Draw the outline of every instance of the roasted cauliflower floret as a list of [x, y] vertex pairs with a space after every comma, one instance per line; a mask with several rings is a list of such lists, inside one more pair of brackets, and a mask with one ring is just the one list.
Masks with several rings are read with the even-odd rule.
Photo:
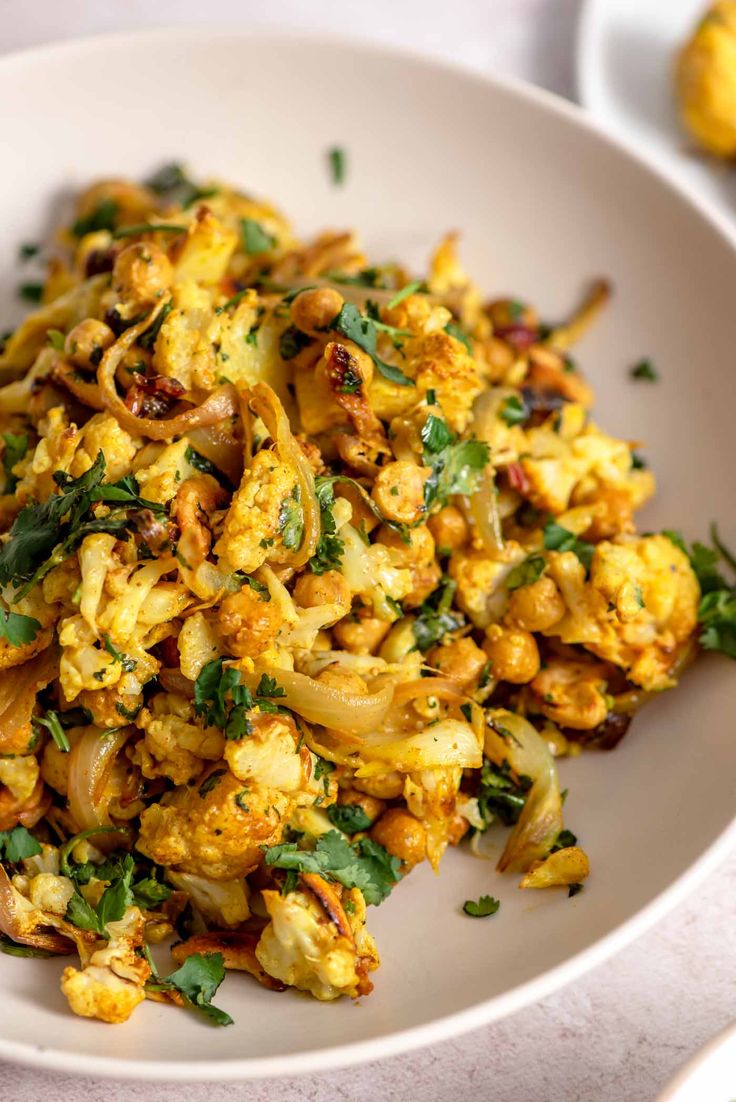
[[364, 929], [365, 904], [358, 910], [360, 893], [355, 890], [349, 894], [353, 912], [352, 919], [357, 929], [357, 937], [333, 886], [315, 875], [307, 878], [315, 891], [302, 889], [283, 895], [275, 891], [263, 891], [262, 896], [271, 921], [262, 933], [256, 949], [256, 958], [267, 973], [289, 985], [307, 991], [322, 1001], [329, 1001], [343, 995], [354, 997], [371, 989], [366, 973], [379, 965], [378, 956], [373, 941]]
[[291, 798], [278, 790], [255, 784], [246, 785], [224, 766], [216, 766], [198, 787], [178, 787], [159, 804], [150, 806], [142, 813], [138, 849], [157, 863], [214, 880], [229, 880], [244, 876], [255, 869], [263, 860], [262, 847], [278, 843], [292, 804]]
[[152, 698], [148, 706], [137, 715], [136, 724], [145, 732], [144, 739], [137, 744], [133, 752], [133, 760], [146, 778], [165, 776], [181, 786], [195, 779], [203, 772], [206, 762], [221, 760], [226, 741], [220, 730], [214, 727], [203, 727], [194, 721], [193, 705], [188, 699], [175, 693], [159, 693]]
[[534, 695], [535, 708], [554, 722], [564, 727], [583, 730], [594, 728], [604, 721], [609, 710], [605, 695], [606, 683], [602, 664], [557, 660], [552, 660], [538, 673], [530, 684]]
[[224, 757], [234, 775], [247, 786], [253, 783], [291, 793], [296, 792], [307, 784], [312, 775], [312, 756], [307, 748], [298, 749], [300, 737], [293, 719], [287, 715], [254, 714], [251, 719], [252, 731], [246, 738], [227, 742], [225, 746]]
[[227, 881], [216, 881], [188, 873], [169, 872], [168, 879], [177, 889], [186, 892], [196, 909], [209, 924], [216, 927], [236, 927], [248, 919], [250, 915], [247, 882], [243, 879]]
[[145, 921], [137, 907], [128, 907], [122, 919], [107, 925], [109, 939], [93, 952], [81, 971], [73, 967], [64, 968], [60, 987], [74, 1014], [115, 1024], [126, 1021], [145, 997], [144, 985], [150, 974], [150, 968], [144, 957], [136, 951], [144, 944]]
[[239, 570], [250, 574], [267, 560], [279, 561], [284, 547], [284, 534], [292, 513], [302, 514], [298, 498], [298, 488], [293, 470], [281, 462], [273, 452], [266, 449], [258, 452], [244, 474], [239, 488], [235, 494], [225, 519], [223, 532], [214, 549], [216, 555], [229, 570]]
[[450, 559], [448, 570], [450, 577], [457, 583], [456, 602], [477, 627], [485, 628], [501, 619], [508, 604], [508, 594], [504, 583], [513, 568], [526, 558], [526, 552], [519, 544], [509, 540], [497, 558], [491, 558], [481, 551], [455, 552]]
[[132, 462], [141, 445], [141, 440], [133, 437], [123, 428], [111, 413], [99, 413], [91, 417], [81, 432], [78, 446], [70, 465], [69, 472], [74, 478], [79, 477], [92, 467], [101, 450], [105, 458], [105, 481], [115, 482], [130, 472]]

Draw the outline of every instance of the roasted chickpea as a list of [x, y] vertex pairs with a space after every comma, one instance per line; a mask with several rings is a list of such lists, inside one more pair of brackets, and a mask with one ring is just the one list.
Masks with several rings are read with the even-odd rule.
[[338, 315], [344, 303], [343, 297], [336, 289], [328, 287], [321, 287], [303, 291], [297, 295], [291, 306], [291, 316], [293, 324], [303, 332], [313, 336], [318, 336], [320, 331], [324, 331]]
[[594, 499], [599, 508], [591, 523], [582, 535], [583, 539], [590, 542], [597, 542], [614, 538], [617, 534], [634, 532], [634, 525], [632, 511], [632, 503], [629, 495], [623, 491], [610, 488], [600, 492]]
[[351, 592], [347, 582], [341, 573], [335, 570], [330, 570], [321, 575], [306, 573], [300, 575], [294, 588], [293, 595], [297, 604], [303, 608], [315, 607], [321, 605], [334, 604], [343, 605], [346, 611], [350, 608]]
[[115, 342], [115, 336], [112, 330], [103, 322], [89, 317], [77, 324], [66, 336], [64, 350], [67, 357], [77, 366], [83, 369], [94, 370], [99, 364], [105, 351]]
[[257, 657], [271, 646], [281, 626], [281, 615], [274, 601], [265, 600], [250, 587], [246, 585], [241, 590], [226, 597], [221, 604], [218, 615], [218, 625], [226, 644], [232, 653], [239, 657]]
[[368, 695], [368, 686], [362, 677], [354, 671], [341, 666], [336, 662], [322, 669], [315, 680], [337, 690], [357, 695]]
[[468, 524], [459, 508], [448, 504], [427, 520], [427, 525], [439, 549], [455, 550], [462, 547], [467, 543], [470, 533]]
[[505, 628], [498, 624], [489, 626], [486, 632], [486, 638], [482, 648], [492, 663], [491, 673], [494, 678], [516, 684], [524, 684], [533, 679], [540, 670], [540, 656], [534, 636], [530, 632], [514, 628]]
[[423, 860], [426, 854], [426, 833], [424, 825], [409, 812], [400, 808], [389, 808], [371, 828], [370, 834], [372, 839], [380, 844], [391, 854], [399, 858], [406, 872]]
[[386, 805], [384, 801], [374, 796], [356, 790], [352, 788], [338, 789], [338, 794], [337, 803], [343, 805], [360, 806], [372, 823], [385, 811]]
[[534, 330], [539, 324], [539, 318], [537, 312], [533, 308], [515, 300], [507, 299], [500, 299], [489, 303], [486, 308], [495, 330], [518, 326]]
[[173, 268], [165, 252], [155, 244], [138, 242], [127, 246], [118, 256], [113, 267], [112, 288], [119, 297], [123, 305], [123, 309], [118, 308], [118, 312], [129, 318], [141, 310], [154, 304], [171, 285], [173, 280]]
[[427, 663], [439, 670], [443, 675], [456, 681], [463, 688], [469, 686], [477, 680], [488, 660], [487, 656], [469, 635], [444, 645], [439, 645], [432, 648], [427, 655]]
[[565, 613], [565, 603], [554, 581], [546, 574], [531, 584], [522, 586], [513, 591], [510, 596], [506, 622], [512, 628], [518, 628], [526, 632], [545, 631], [560, 620]]
[[143, 695], [121, 693], [116, 685], [110, 688], [95, 690], [81, 690], [76, 702], [79, 706], [88, 710], [91, 714], [93, 723], [100, 728], [114, 728], [123, 725], [131, 720], [143, 705]]
[[391, 549], [393, 564], [402, 568], [407, 568], [411, 571], [412, 589], [403, 599], [403, 604], [406, 609], [417, 608], [437, 586], [441, 577], [441, 569], [435, 558], [435, 542], [427, 525], [421, 524], [409, 530], [407, 542], [399, 532], [385, 525], [381, 527], [377, 535], [378, 541]]
[[404, 777], [396, 771], [382, 775], [369, 778], [353, 779], [352, 785], [357, 790], [384, 800], [396, 799], [402, 795], [404, 790]]
[[380, 645], [390, 629], [390, 623], [373, 617], [365, 617], [357, 618], [347, 617], [336, 624], [333, 629], [334, 638], [341, 647], [353, 654], [360, 655], [366, 655], [374, 653]]
[[410, 461], [400, 460], [389, 463], [379, 470], [370, 495], [386, 519], [403, 523], [412, 524], [421, 519], [425, 511], [424, 486], [430, 472]]

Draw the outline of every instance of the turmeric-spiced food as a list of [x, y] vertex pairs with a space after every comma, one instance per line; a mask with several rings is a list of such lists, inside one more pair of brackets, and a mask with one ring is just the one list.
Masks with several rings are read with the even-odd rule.
[[[528, 889], [581, 890], [589, 858], [565, 824], [555, 758], [616, 744], [645, 700], [672, 686], [699, 646], [736, 653], [736, 598], [716, 565], [726, 548], [686, 547], [676, 532], [637, 534], [633, 514], [653, 493], [655, 480], [631, 442], [610, 437], [591, 417], [592, 392], [567, 352], [609, 294], [601, 281], [567, 323], [544, 325], [532, 307], [509, 298], [486, 301], [461, 268], [452, 234], [440, 242], [422, 279], [394, 264], [369, 264], [351, 233], [328, 232], [303, 245], [277, 210], [221, 184], [197, 187], [174, 165], [142, 185], [113, 180], [89, 187], [45, 254], [46, 280], [21, 289], [37, 305], [6, 342], [0, 361], [3, 491], [0, 502], [0, 914], [3, 948], [11, 954], [73, 957], [61, 973], [61, 988], [75, 1014], [120, 1023], [146, 998], [192, 1008], [219, 1025], [232, 1020], [211, 1002], [226, 969], [240, 970], [274, 992], [293, 986], [322, 1000], [368, 995], [379, 959], [369, 915], [424, 860], [436, 870], [447, 847], [465, 842], [479, 854], [500, 837], [498, 868]], [[461, 908], [470, 919], [494, 914], [499, 901], [485, 894]], [[175, 969], [157, 968], [149, 946], [170, 940]], [[486, 864], [478, 863], [478, 890], [493, 888]], [[655, 369], [645, 361], [633, 376], [651, 383]]]

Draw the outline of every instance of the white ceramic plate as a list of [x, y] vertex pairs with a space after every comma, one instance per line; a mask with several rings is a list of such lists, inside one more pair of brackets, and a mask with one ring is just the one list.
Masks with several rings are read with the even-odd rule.
[[736, 172], [733, 167], [697, 154], [678, 121], [673, 92], [673, 70], [676, 53], [708, 6], [708, 0], [587, 0], [580, 19], [577, 45], [578, 90], [581, 101], [600, 125], [676, 178], [679, 182], [730, 218], [736, 217]]
[[658, 1098], [656, 1102], [732, 1102], [736, 1097], [736, 1024], [733, 1024], [702, 1048], [677, 1075]]
[[[733, 440], [736, 252], [726, 233], [672, 187], [591, 127], [576, 109], [535, 90], [484, 79], [434, 62], [364, 46], [199, 29], [80, 41], [0, 61], [0, 102], [11, 104], [2, 127], [0, 278], [10, 308], [18, 242], [38, 239], [46, 229], [50, 206], [65, 190], [105, 174], [142, 175], [169, 158], [186, 158], [195, 172], [214, 172], [279, 201], [303, 232], [322, 226], [362, 225], [369, 250], [376, 258], [408, 257], [420, 264], [444, 229], [462, 230], [464, 260], [491, 294], [514, 293], [539, 305], [550, 320], [568, 311], [589, 278], [605, 273], [616, 285], [615, 303], [578, 351], [598, 390], [600, 418], [613, 431], [642, 441], [661, 478], [661, 492], [643, 520], [643, 529], [680, 526], [690, 537], [705, 533], [710, 518], [720, 516], [729, 537]], [[126, 1026], [111, 1028], [71, 1016], [58, 989], [59, 962], [1, 958], [0, 1056], [76, 1072], [166, 1078], [220, 1078], [294, 1073], [383, 1056], [441, 1039], [509, 1013], [579, 975], [643, 930], [716, 865], [733, 835], [736, 679], [728, 661], [714, 658], [687, 675], [685, 687], [654, 702], [614, 754], [590, 754], [562, 765], [563, 784], [571, 789], [565, 817], [591, 855], [594, 872], [582, 895], [526, 893], [465, 852], [450, 852], [438, 878], [422, 866], [369, 919], [384, 960], [370, 999], [322, 1005], [294, 994], [273, 995], [241, 975], [229, 976], [217, 999], [235, 1018], [235, 1027], [210, 1030], [184, 1013], [148, 1002]], [[349, 149], [348, 184], [339, 190], [328, 181], [324, 153], [335, 142]], [[498, 916], [482, 922], [461, 914], [463, 900], [491, 891], [503, 900]], [[657, 386], [630, 383], [626, 367], [647, 354], [662, 373]]]

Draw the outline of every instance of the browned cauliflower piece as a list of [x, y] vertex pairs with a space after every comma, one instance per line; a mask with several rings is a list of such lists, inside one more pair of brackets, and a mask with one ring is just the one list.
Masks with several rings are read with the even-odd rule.
[[290, 511], [299, 509], [299, 504], [294, 496], [297, 485], [294, 472], [270, 450], [260, 450], [244, 474], [239, 488], [233, 498], [225, 519], [223, 532], [214, 549], [216, 555], [231, 571], [240, 570], [250, 574], [268, 559], [278, 561], [280, 550], [283, 546], [282, 532]]

